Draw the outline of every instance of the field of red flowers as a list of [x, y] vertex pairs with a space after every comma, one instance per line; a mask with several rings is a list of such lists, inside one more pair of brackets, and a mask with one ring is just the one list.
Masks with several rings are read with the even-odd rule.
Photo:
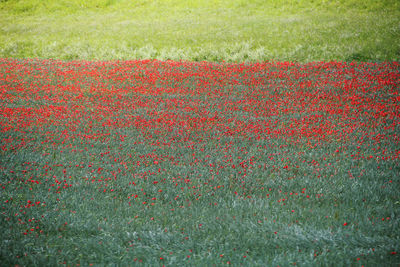
[[400, 264], [400, 64], [395, 62], [370, 63], [322, 62], [304, 64], [281, 62], [243, 64], [161, 61], [154, 60], [109, 62], [0, 59], [0, 206], [1, 244], [0, 263], [7, 265], [45, 265], [64, 264], [70, 266], [107, 264], [188, 265], [219, 265], [223, 264], [265, 266], [296, 264], [305, 265], [327, 265]]

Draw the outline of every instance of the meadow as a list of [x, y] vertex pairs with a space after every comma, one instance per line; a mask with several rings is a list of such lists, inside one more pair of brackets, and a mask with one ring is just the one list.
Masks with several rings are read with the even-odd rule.
[[274, 0], [205, 1], [158, 0], [0, 0], [0, 266], [381, 266], [400, 266], [400, 255], [400, 2], [395, 0]]
[[400, 263], [400, 203], [399, 128], [400, 122], [399, 63], [364, 63], [326, 62], [301, 64], [287, 62], [240, 64], [146, 60], [142, 61], [71, 61], [2, 59], [0, 63], [1, 154], [0, 161], [1, 261], [3, 265], [50, 265], [83, 266], [116, 264], [120, 265], [219, 266], [225, 264], [252, 266], [324, 265], [369, 266], [395, 266]]
[[400, 61], [400, 2], [396, 0], [270, 0], [237, 0], [233, 1], [201, 0], [186, 1], [178, 0], [119, 0], [69, 0], [2, 0], [0, 4], [0, 58], [51, 58], [69, 60], [79, 59], [92, 60], [116, 60], [148, 59], [227, 62], [295, 61], [304, 62], [333, 60], [344, 61]]

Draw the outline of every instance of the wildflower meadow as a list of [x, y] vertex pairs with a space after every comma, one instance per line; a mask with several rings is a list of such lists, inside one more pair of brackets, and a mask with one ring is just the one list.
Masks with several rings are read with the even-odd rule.
[[136, 264], [158, 266], [246, 265], [255, 266], [300, 265], [395, 266], [400, 262], [399, 253], [400, 163], [399, 128], [400, 122], [399, 63], [316, 62], [304, 64], [285, 62], [253, 63], [245, 64], [146, 60], [138, 61], [74, 61], [1, 59], [0, 64], [1, 155], [0, 160], [1, 261], [3, 266], [26, 265], [96, 266], [114, 264], [128, 266]]
[[67, 267], [90, 266], [350, 266], [400, 266], [400, 0], [392, 0], [19, 0], [0, 0], [0, 266], [63, 266]]

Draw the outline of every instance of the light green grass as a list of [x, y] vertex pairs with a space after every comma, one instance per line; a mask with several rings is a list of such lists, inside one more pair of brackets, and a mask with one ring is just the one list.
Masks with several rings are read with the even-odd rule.
[[113, 59], [136, 59], [149, 58], [200, 61], [258, 61], [271, 60], [303, 62], [329, 60], [398, 61], [400, 57], [400, 5], [397, 0], [377, 1], [325, 1], [321, 0], [309, 1], [207, 1], [203, 0], [195, 1], [126, 1], [122, 0], [60, 1], [0, 1], [0, 57], [27, 58], [90, 59], [108, 60]]

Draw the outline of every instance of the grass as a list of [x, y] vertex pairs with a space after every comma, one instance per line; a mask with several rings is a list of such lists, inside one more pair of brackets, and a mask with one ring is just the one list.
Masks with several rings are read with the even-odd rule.
[[241, 0], [235, 1], [127, 0], [0, 0], [0, 266], [101, 266], [105, 265], [184, 266], [339, 266], [398, 266], [400, 262], [400, 206], [399, 115], [400, 3], [395, 0]]
[[182, 266], [221, 266], [229, 263], [235, 266], [339, 266], [397, 266], [400, 262], [399, 102], [399, 63], [368, 64], [330, 63], [294, 64], [283, 63], [245, 64], [223, 64], [149, 61], [109, 62], [34, 60], [2, 60], [0, 64], [0, 123], [1, 127], [0, 138], [0, 261], [2, 266], [91, 266], [109, 265]]
[[268, 60], [305, 62], [329, 60], [350, 61], [398, 61], [400, 57], [400, 9], [398, 1], [321, 1], [229, 1], [180, 1], [176, 0], [166, 1], [19, 1], [0, 1], [0, 58], [41, 58], [110, 60], [115, 59], [144, 59], [148, 58], [197, 61], [255, 62]]

